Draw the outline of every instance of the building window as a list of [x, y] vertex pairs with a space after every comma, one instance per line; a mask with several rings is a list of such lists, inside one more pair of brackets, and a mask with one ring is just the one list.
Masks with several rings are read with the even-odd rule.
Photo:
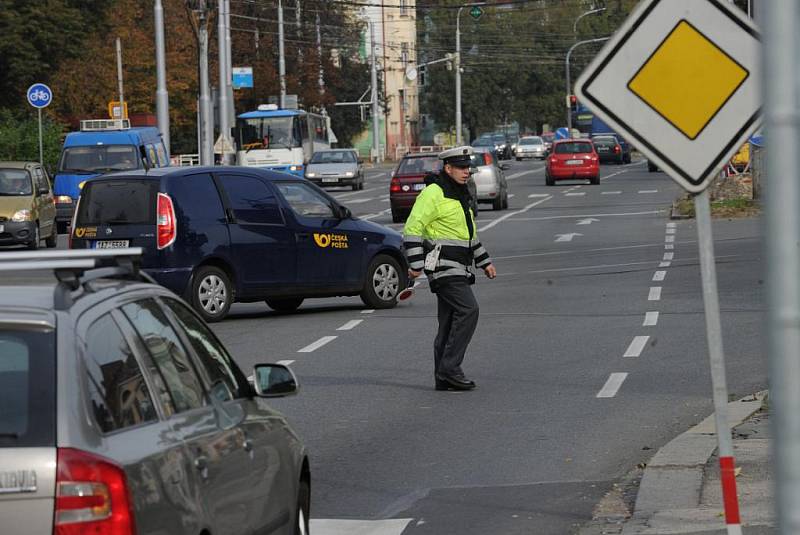
[[406, 0], [399, 0], [399, 8], [400, 6], [399, 12], [400, 16], [407, 16], [409, 15], [408, 11], [408, 1]]
[[409, 57], [408, 43], [404, 41], [401, 45], [401, 59], [403, 66], [404, 71], [408, 67]]

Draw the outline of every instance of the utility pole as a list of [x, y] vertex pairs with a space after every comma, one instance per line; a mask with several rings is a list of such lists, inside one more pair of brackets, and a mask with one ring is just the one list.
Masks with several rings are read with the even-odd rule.
[[[322, 51], [320, 19], [319, 13], [316, 14], [316, 31], [317, 49], [319, 65], [319, 80], [318, 78], [320, 100], [322, 104], [325, 92], [324, 71], [324, 67]], [[325, 111], [324, 105], [322, 105], [323, 115]]]
[[374, 22], [370, 20], [370, 48], [372, 61], [371, 64], [371, 88], [373, 139], [373, 158], [375, 163], [380, 163], [382, 159], [380, 152], [379, 125], [379, 111], [377, 77], [377, 58], [374, 28]]
[[461, 6], [457, 13], [456, 36], [455, 71], [455, 89], [456, 109], [455, 116], [456, 138], [456, 145], [462, 145], [462, 112], [461, 103], [462, 99], [461, 94], [461, 47], [460, 24], [460, 15], [465, 6]]
[[279, 68], [280, 90], [280, 109], [285, 109], [286, 91], [286, 75], [285, 58], [284, 35], [284, 22], [282, 0], [278, 0], [278, 14], [279, 36]]
[[157, 82], [156, 99], [156, 104], [158, 128], [165, 146], [167, 155], [171, 155], [170, 148], [170, 134], [169, 101], [166, 80], [165, 42], [164, 25], [164, 12], [161, 0], [155, 0], [154, 14]]
[[208, 31], [208, 9], [207, 0], [194, 0], [189, 8], [197, 17], [197, 21], [191, 17], [193, 27], [198, 45], [198, 76], [199, 80], [198, 125], [198, 152], [201, 165], [213, 165], [214, 161], [213, 154], [213, 121], [211, 105], [209, 82], [208, 53], [209, 36]]
[[119, 36], [116, 40], [116, 48], [117, 70], [119, 98], [120, 114], [120, 125], [125, 117], [124, 108], [124, 91], [123, 84], [122, 61], [122, 50]]
[[230, 19], [231, 13], [230, 0], [224, 0], [225, 4], [226, 50], [227, 70], [225, 84], [228, 107], [226, 111], [228, 114], [229, 125], [233, 125], [236, 119], [235, 112], [235, 105], [232, 82], [232, 50], [231, 27]]
[[221, 155], [221, 162], [224, 166], [228, 164], [226, 149], [228, 143], [230, 127], [229, 122], [229, 111], [227, 89], [227, 81], [228, 77], [227, 72], [228, 64], [227, 53], [226, 30], [225, 23], [226, 19], [225, 10], [225, 0], [218, 0], [218, 49], [219, 61], [218, 59], [219, 73], [218, 107], [220, 135], [219, 138], [222, 142]]
[[576, 43], [568, 50], [565, 61], [566, 94], [565, 99], [566, 103], [567, 125], [568, 131], [572, 131], [572, 117], [570, 103], [570, 95], [572, 95], [570, 71], [570, 58], [573, 51], [578, 47], [587, 44], [606, 41], [611, 37], [602, 37], [604, 38], [599, 38], [581, 41]]

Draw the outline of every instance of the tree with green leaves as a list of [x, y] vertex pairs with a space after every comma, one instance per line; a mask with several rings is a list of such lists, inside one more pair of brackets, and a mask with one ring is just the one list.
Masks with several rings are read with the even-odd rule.
[[[39, 130], [37, 114], [34, 110], [27, 114], [14, 115], [11, 111], [0, 109], [0, 161], [39, 161], [39, 145], [38, 140]], [[44, 115], [42, 127], [44, 165], [52, 173], [55, 169], [59, 156], [62, 143], [63, 131], [63, 126]]]

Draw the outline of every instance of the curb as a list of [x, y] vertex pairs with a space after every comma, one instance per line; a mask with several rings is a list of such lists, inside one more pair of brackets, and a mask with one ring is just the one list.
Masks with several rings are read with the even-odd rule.
[[672, 202], [670, 217], [671, 220], [676, 220], [693, 219], [693, 216], [688, 215], [679, 213], [677, 208], [677, 204], [679, 199]]
[[[638, 491], [633, 514], [625, 524], [622, 531], [622, 535], [634, 535], [642, 533], [647, 527], [648, 521], [659, 510], [693, 508], [698, 506], [703, 483], [703, 468], [717, 449], [714, 412], [703, 421], [677, 437], [660, 449], [653, 457], [644, 472]], [[733, 429], [745, 421], [761, 409], [769, 391], [762, 391], [736, 401], [728, 403], [729, 428]]]

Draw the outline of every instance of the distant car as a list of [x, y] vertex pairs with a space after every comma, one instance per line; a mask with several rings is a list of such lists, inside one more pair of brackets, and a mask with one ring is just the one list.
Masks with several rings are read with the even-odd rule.
[[38, 162], [0, 162], [0, 245], [25, 245], [30, 249], [37, 249], [44, 238], [47, 247], [56, 247], [57, 241], [56, 209], [55, 200], [46, 171]]
[[625, 155], [621, 146], [616, 137], [612, 136], [597, 136], [592, 138], [592, 141], [598, 154], [601, 163], [608, 162], [621, 164], [625, 162]]
[[520, 139], [516, 150], [516, 160], [520, 161], [525, 158], [535, 158], [544, 159], [547, 154], [547, 148], [542, 138], [538, 136], [527, 136]]
[[205, 533], [308, 533], [311, 478], [307, 451], [285, 417], [271, 407], [265, 399], [295, 394], [299, 384], [288, 366], [257, 363], [251, 371], [253, 385], [209, 327], [181, 299], [137, 272], [135, 249], [113, 251], [42, 251], [34, 253], [10, 252], [0, 256], [0, 474], [0, 517], [6, 534], [82, 534], [195, 535]]
[[619, 163], [631, 163], [632, 159], [632, 147], [623, 137], [615, 133], [596, 133], [591, 136], [592, 140], [599, 138], [605, 139], [609, 137], [614, 138], [619, 145], [622, 158]]
[[544, 143], [548, 153], [551, 151], [553, 142], [555, 141], [555, 133], [551, 132], [543, 132], [540, 137], [541, 137]]
[[545, 171], [546, 185], [551, 186], [558, 180], [565, 180], [584, 179], [589, 180], [591, 184], [599, 184], [599, 158], [592, 142], [588, 140], [559, 140], [554, 142], [552, 152], [546, 160], [546, 167]]
[[475, 139], [471, 144], [472, 147], [476, 149], [485, 149], [494, 152], [499, 159], [501, 156], [499, 152], [500, 148], [491, 134], [485, 134]]
[[[420, 191], [426, 187], [425, 180], [427, 174], [441, 172], [442, 162], [435, 153], [409, 153], [404, 156], [398, 164], [393, 173], [390, 182], [389, 196], [392, 219], [395, 224], [406, 220]], [[477, 199], [477, 191], [475, 182], [471, 177], [467, 184], [473, 201]], [[472, 204], [473, 212], [477, 215], [477, 200]]]
[[219, 321], [226, 316], [233, 302], [264, 302], [278, 312], [292, 312], [309, 297], [359, 296], [370, 309], [395, 307], [398, 293], [405, 287], [406, 273], [401, 234], [385, 226], [353, 217], [350, 211], [313, 183], [287, 173], [247, 167], [221, 166], [154, 169], [116, 173], [90, 179], [82, 188], [71, 236], [71, 248], [88, 249], [143, 247], [142, 266], [155, 280], [190, 302], [206, 321]]
[[364, 189], [364, 181], [363, 162], [356, 151], [352, 149], [333, 149], [314, 152], [305, 169], [305, 178], [314, 183], [321, 186], [351, 186], [353, 191]]
[[495, 133], [491, 135], [494, 143], [497, 148], [498, 159], [512, 159], [512, 150], [511, 152], [512, 143], [511, 139], [508, 135], [501, 133]]
[[475, 184], [477, 203], [491, 203], [493, 210], [500, 210], [508, 208], [508, 185], [503, 171], [509, 168], [508, 164], [499, 164], [494, 154], [487, 150], [477, 150], [472, 157], [473, 166], [472, 177]]

